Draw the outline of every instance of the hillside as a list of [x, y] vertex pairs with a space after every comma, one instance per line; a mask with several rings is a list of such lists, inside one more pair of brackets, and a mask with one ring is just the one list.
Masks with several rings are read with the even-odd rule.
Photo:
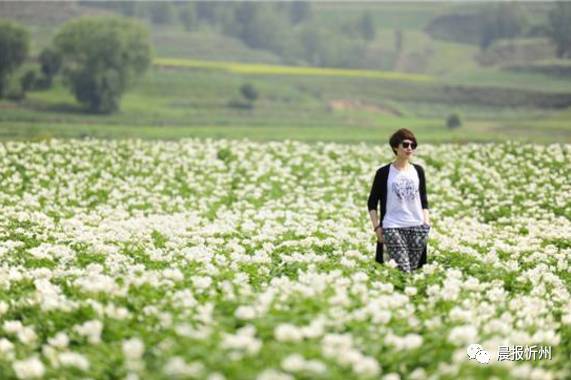
[[[363, 68], [420, 73], [441, 76], [445, 76], [453, 72], [462, 72], [485, 67], [495, 67], [504, 64], [524, 64], [553, 58], [554, 47], [544, 39], [516, 39], [508, 43], [499, 41], [484, 52], [480, 52], [477, 46], [453, 41], [455, 30], [447, 30], [450, 38], [438, 39], [428, 34], [425, 28], [440, 17], [461, 12], [466, 15], [482, 6], [478, 4], [430, 3], [402, 3], [312, 2], [313, 20], [316, 25], [328, 26], [351, 22], [366, 13], [370, 15], [377, 31], [375, 39], [366, 44], [362, 63]], [[267, 50], [253, 49], [238, 39], [228, 35], [222, 35], [219, 29], [204, 25], [194, 31], [185, 31], [181, 24], [159, 26], [146, 21], [150, 29], [155, 51], [157, 56], [209, 60], [230, 60], [244, 62], [283, 63], [283, 58]], [[0, 2], [0, 13], [2, 17], [22, 22], [32, 29], [35, 53], [48, 44], [60, 24], [71, 18], [83, 15], [108, 14], [112, 12], [85, 2], [61, 2]], [[547, 4], [521, 4], [532, 16], [531, 22], [536, 24], [545, 19]], [[401, 33], [399, 47], [395, 39], [397, 33]]]
[[[240, 40], [220, 33], [216, 28], [205, 27], [189, 32], [178, 26], [157, 26], [149, 23], [155, 54], [155, 67], [124, 97], [119, 114], [104, 116], [86, 114], [58, 79], [53, 90], [29, 92], [27, 99], [19, 103], [0, 101], [0, 138], [36, 138], [55, 136], [145, 137], [178, 138], [186, 136], [221, 137], [247, 137], [255, 139], [276, 139], [293, 138], [310, 141], [323, 140], [357, 142], [374, 140], [399, 127], [414, 128], [427, 141], [493, 141], [508, 138], [546, 142], [571, 140], [570, 122], [571, 82], [561, 62], [543, 58], [552, 52], [541, 47], [545, 41], [538, 38], [496, 42], [484, 54], [474, 45], [431, 38], [423, 29], [436, 15], [455, 10], [453, 4], [331, 3], [315, 3], [315, 12], [324, 24], [359, 16], [368, 5], [379, 29], [374, 40], [369, 43], [367, 70], [308, 67], [301, 62], [296, 66], [286, 66], [275, 53], [249, 47]], [[49, 42], [59, 25], [67, 19], [83, 14], [101, 14], [107, 11], [72, 3], [59, 10], [56, 3], [44, 3], [37, 9], [29, 4], [4, 6], [14, 18], [26, 23], [33, 31], [35, 54]], [[240, 86], [249, 82], [259, 91], [260, 97], [252, 109], [239, 109]], [[453, 113], [460, 114], [463, 127], [453, 131], [445, 128], [445, 119]], [[395, 55], [396, 27], [401, 30], [401, 49]], [[402, 24], [394, 24], [394, 17], [402, 19]], [[551, 65], [558, 65], [556, 70], [550, 70]]]

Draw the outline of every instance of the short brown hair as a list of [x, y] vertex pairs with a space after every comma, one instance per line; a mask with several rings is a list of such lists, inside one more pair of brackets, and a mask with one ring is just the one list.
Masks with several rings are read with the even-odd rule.
[[394, 154], [396, 155], [396, 149], [402, 141], [406, 140], [407, 139], [412, 141], [416, 144], [418, 143], [417, 142], [416, 138], [413, 133], [409, 129], [403, 128], [398, 130], [390, 137], [389, 142]]

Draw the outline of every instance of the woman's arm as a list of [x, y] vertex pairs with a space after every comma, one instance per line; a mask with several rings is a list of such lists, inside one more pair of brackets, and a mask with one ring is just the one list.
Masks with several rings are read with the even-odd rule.
[[372, 228], [377, 237], [377, 241], [383, 243], [383, 238], [382, 229], [380, 226], [380, 221], [377, 212], [381, 189], [381, 176], [379, 170], [375, 175], [369, 196], [368, 201], [368, 207], [370, 218], [372, 224]]
[[429, 208], [427, 196], [426, 186], [426, 182], [424, 170], [421, 166], [420, 168], [419, 173], [419, 189], [421, 201], [423, 212], [424, 223], [430, 225], [430, 221]]
[[377, 211], [375, 210], [369, 210], [369, 213], [371, 221], [374, 230], [379, 224], [379, 219], [377, 215]]
[[380, 224], [380, 221], [377, 215], [377, 211], [375, 210], [370, 210], [369, 213], [370, 217], [377, 240], [379, 243], [383, 243], [384, 241], [383, 235], [382, 228]]
[[424, 224], [425, 223], [427, 224], [430, 225], [430, 223], [429, 210], [427, 209], [423, 209]]
[[367, 205], [368, 207], [369, 213], [373, 227], [373, 229], [379, 225], [379, 219], [377, 215], [378, 205], [380, 197], [381, 185], [380, 181], [381, 181], [380, 171], [377, 171], [374, 178], [373, 182], [368, 199]]

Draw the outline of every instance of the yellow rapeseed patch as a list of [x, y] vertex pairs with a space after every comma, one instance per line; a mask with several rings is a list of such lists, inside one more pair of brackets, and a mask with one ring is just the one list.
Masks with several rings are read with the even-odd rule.
[[235, 73], [248, 74], [275, 75], [292, 75], [315, 76], [356, 77], [375, 78], [393, 80], [421, 82], [430, 82], [436, 80], [432, 77], [427, 75], [371, 70], [327, 68], [288, 66], [243, 63], [223, 61], [209, 61], [185, 59], [161, 58], [156, 58], [153, 65], [164, 67], [194, 68], [199, 69], [221, 70]]

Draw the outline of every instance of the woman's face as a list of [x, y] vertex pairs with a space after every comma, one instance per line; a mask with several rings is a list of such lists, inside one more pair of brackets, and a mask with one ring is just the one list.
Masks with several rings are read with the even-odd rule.
[[410, 159], [412, 156], [416, 147], [416, 142], [415, 144], [412, 140], [406, 139], [405, 139], [398, 145], [397, 150], [397, 156], [402, 159]]

